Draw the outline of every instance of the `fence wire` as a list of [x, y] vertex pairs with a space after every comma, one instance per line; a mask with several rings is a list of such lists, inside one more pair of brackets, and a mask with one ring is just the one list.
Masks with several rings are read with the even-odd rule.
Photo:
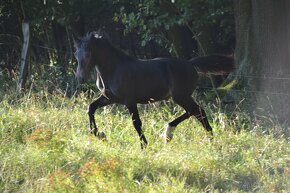
[[[230, 89], [228, 91], [240, 92], [243, 93], [253, 93], [258, 94], [273, 95], [279, 95], [290, 96], [290, 93], [276, 92], [259, 91], [247, 90], [231, 89]], [[212, 89], [215, 89], [211, 87], [197, 87], [200, 89], [204, 89], [214, 92]], [[227, 90], [228, 89], [217, 88], [217, 91], [221, 91], [222, 90], [227, 91]]]
[[[290, 98], [290, 93], [280, 92], [272, 92], [266, 91], [250, 90], [230, 89], [229, 91], [239, 92], [244, 93], [263, 94], [268, 95], [274, 95], [289, 96]], [[237, 77], [246, 78], [258, 79], [271, 80], [279, 80], [290, 81], [290, 77], [280, 77], [268, 76], [250, 75], [240, 75], [236, 74], [233, 76]], [[59, 50], [55, 48], [45, 46], [37, 45], [39, 44], [34, 44], [32, 43], [31, 45], [38, 48], [43, 49], [57, 51], [63, 53], [69, 52], [67, 51], [65, 51]], [[210, 91], [215, 92], [217, 92], [212, 89], [215, 89], [214, 87], [212, 87], [200, 86], [199, 89], [204, 89]], [[0, 46], [5, 45], [16, 44], [18, 43], [10, 42], [0, 42]], [[54, 65], [42, 63], [44, 66], [54, 68], [61, 68]], [[228, 89], [219, 88], [215, 88], [217, 89], [215, 90], [219, 91], [223, 90], [225, 91]], [[216, 74], [212, 73], [207, 73], [207, 75], [211, 75], [216, 76]]]

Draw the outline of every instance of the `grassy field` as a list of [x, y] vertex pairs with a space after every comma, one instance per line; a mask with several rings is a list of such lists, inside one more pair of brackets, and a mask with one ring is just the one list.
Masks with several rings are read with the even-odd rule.
[[[105, 131], [108, 141], [101, 141], [87, 133], [88, 125], [86, 110], [91, 99], [81, 96], [70, 98], [63, 97], [62, 93], [51, 95], [44, 92], [40, 93], [27, 95], [11, 104], [11, 98], [5, 96], [0, 104], [0, 192], [290, 192], [290, 148], [289, 141], [282, 136], [276, 136], [270, 132], [264, 133], [264, 128], [246, 123], [238, 116], [234, 120], [230, 120], [216, 109], [212, 106], [206, 108], [211, 118], [211, 124], [214, 129], [214, 140], [210, 142], [206, 133], [194, 118], [185, 121], [177, 127], [173, 140], [166, 145], [160, 135], [163, 131], [164, 125], [175, 117], [181, 114], [182, 110], [174, 105], [162, 103], [145, 106], [140, 106], [140, 113], [149, 145], [147, 149], [141, 151], [138, 137], [132, 125], [130, 117], [124, 108], [116, 105], [97, 110], [96, 115], [96, 120], [101, 130]], [[241, 131], [236, 133], [238, 127]], [[269, 132], [273, 128], [268, 128]]]

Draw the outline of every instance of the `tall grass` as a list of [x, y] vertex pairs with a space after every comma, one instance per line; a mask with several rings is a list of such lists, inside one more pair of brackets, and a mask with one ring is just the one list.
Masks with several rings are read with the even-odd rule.
[[[173, 139], [168, 145], [160, 136], [165, 124], [182, 113], [182, 109], [167, 103], [158, 103], [147, 106], [140, 106], [140, 113], [149, 145], [147, 149], [141, 151], [138, 136], [132, 125], [130, 116], [123, 107], [115, 105], [98, 110], [95, 115], [97, 124], [107, 135], [107, 141], [101, 141], [88, 133], [88, 126], [86, 110], [88, 105], [91, 100], [82, 95], [68, 99], [61, 92], [51, 95], [46, 92], [42, 92], [35, 94], [31, 93], [12, 103], [9, 97], [4, 97], [0, 104], [0, 192], [290, 192], [290, 148], [289, 141], [284, 137], [275, 137], [271, 134], [264, 134], [262, 128], [257, 126], [251, 126], [244, 113], [236, 113], [235, 119], [231, 120], [226, 116], [213, 107], [206, 108], [211, 117], [211, 123], [214, 128], [214, 139], [211, 141], [202, 127], [194, 118], [188, 119], [178, 126]], [[241, 132], [235, 132], [238, 126]]]

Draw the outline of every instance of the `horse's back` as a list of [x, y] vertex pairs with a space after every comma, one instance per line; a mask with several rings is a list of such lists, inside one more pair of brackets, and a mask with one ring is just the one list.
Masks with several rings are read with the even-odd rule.
[[172, 82], [169, 72], [169, 66], [163, 61], [156, 59], [150, 60], [139, 60], [133, 67], [132, 73], [134, 74], [135, 80], [134, 85], [135, 83], [135, 93], [139, 103], [146, 103], [150, 101], [157, 101], [167, 99], [170, 97], [170, 93]]
[[190, 63], [186, 61], [173, 58], [154, 58], [156, 59], [144, 60], [138, 60], [131, 62], [125, 63], [119, 66], [114, 75], [114, 79], [111, 83], [110, 88], [117, 98], [119, 98], [121, 102], [126, 103], [145, 103], [163, 100], [167, 99], [171, 97], [181, 97], [187, 95], [191, 95], [195, 88], [197, 81], [197, 73], [194, 68]]
[[[176, 58], [156, 58], [149, 60], [144, 60], [140, 62], [138, 68], [140, 73], [139, 82], [146, 79], [146, 82], [149, 82], [162, 90], [163, 89], [167, 96], [169, 95], [175, 97], [179, 97], [180, 94], [182, 96], [187, 95], [191, 95], [195, 88], [197, 84], [198, 80], [198, 76], [197, 72], [194, 67], [191, 63], [185, 60], [181, 60]], [[147, 71], [151, 73], [143, 73]], [[149, 74], [154, 76], [146, 76]]]

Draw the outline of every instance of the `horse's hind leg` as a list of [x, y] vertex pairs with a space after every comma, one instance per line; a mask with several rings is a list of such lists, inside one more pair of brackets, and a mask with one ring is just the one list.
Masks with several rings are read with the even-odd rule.
[[131, 105], [127, 106], [128, 110], [132, 117], [132, 121], [135, 128], [139, 136], [141, 143], [141, 149], [143, 149], [145, 145], [145, 147], [146, 147], [148, 143], [142, 130], [142, 123], [138, 112], [137, 105], [135, 104], [133, 105]]
[[98, 133], [97, 125], [96, 124], [94, 114], [96, 110], [97, 109], [103, 107], [107, 105], [112, 104], [112, 101], [104, 96], [102, 94], [101, 96], [89, 105], [88, 111], [89, 121], [90, 129], [90, 133], [92, 133], [96, 136], [103, 138], [105, 137], [104, 134], [102, 134]]
[[168, 124], [168, 126], [165, 133], [166, 140], [167, 142], [171, 140], [173, 136], [172, 132], [173, 132], [176, 126], [183, 121], [193, 115], [194, 116], [198, 119], [198, 120], [208, 132], [212, 135], [212, 129], [209, 123], [204, 110], [190, 97], [185, 98], [179, 97], [181, 98], [173, 98], [174, 101], [178, 104], [185, 109], [186, 113], [185, 113]]
[[173, 137], [173, 132], [178, 124], [185, 120], [186, 119], [190, 117], [189, 113], [184, 113], [184, 114], [180, 116], [168, 124], [166, 129], [164, 135], [166, 142], [172, 141], [171, 140]]

